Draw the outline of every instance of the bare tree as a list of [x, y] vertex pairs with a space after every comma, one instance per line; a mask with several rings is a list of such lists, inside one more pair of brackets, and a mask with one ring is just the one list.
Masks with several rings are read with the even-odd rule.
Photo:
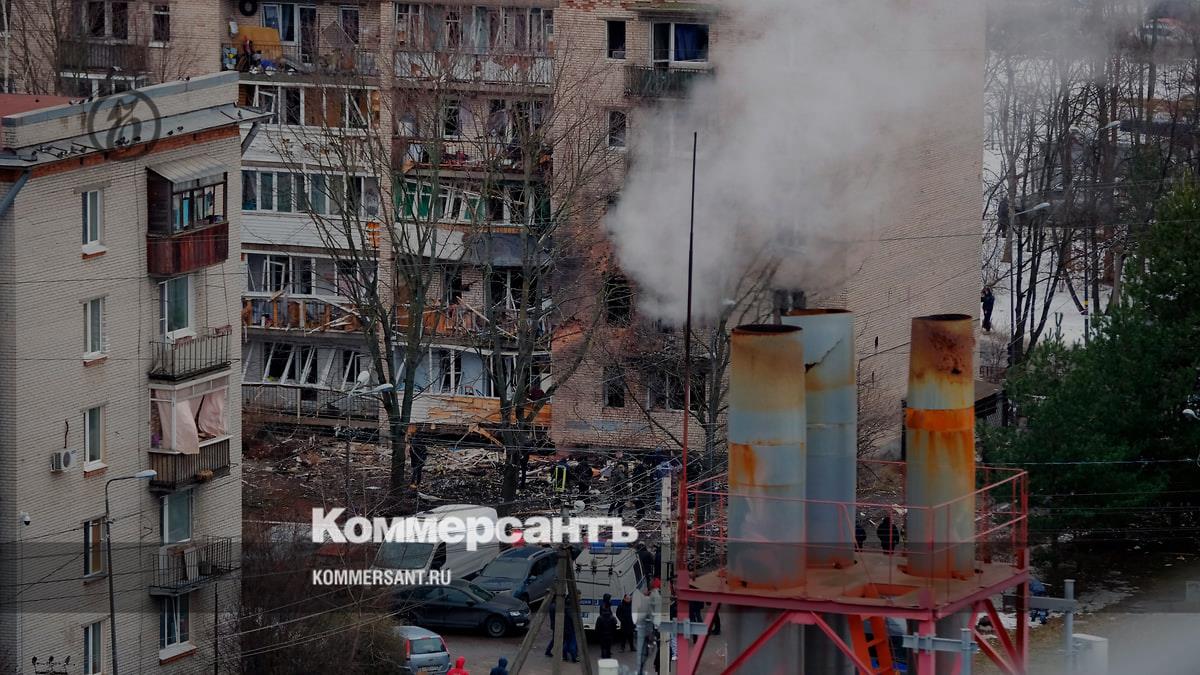
[[[169, 24], [164, 24], [156, 36], [151, 3], [91, 3], [80, 0], [9, 0], [9, 75], [26, 93], [88, 96], [93, 93], [87, 73], [103, 73], [106, 77], [99, 79], [98, 94], [105, 95], [135, 86], [141, 76], [151, 83], [159, 83], [201, 73], [209, 54], [201, 54], [194, 42], [179, 38], [180, 28], [176, 27], [176, 40], [171, 40]], [[163, 49], [150, 49], [150, 42], [156, 38], [166, 38]]]
[[[596, 235], [595, 206], [604, 198], [591, 187], [618, 159], [607, 147], [607, 122], [595, 114], [579, 115], [590, 69], [545, 45], [525, 45], [506, 55], [474, 53], [453, 42], [463, 36], [431, 31], [429, 21], [405, 28], [403, 48], [395, 53], [401, 74], [386, 95], [368, 86], [360, 73], [312, 71], [316, 85], [304, 90], [306, 118], [310, 99], [323, 101], [323, 115], [278, 138], [275, 149], [296, 171], [291, 189], [312, 195], [303, 206], [339, 267], [370, 272], [347, 278], [347, 303], [338, 312], [351, 314], [379, 380], [396, 386], [382, 394], [392, 452], [391, 496], [404, 493], [405, 445], [417, 422], [413, 403], [424, 394], [487, 396], [496, 400], [498, 413], [466, 420], [472, 428], [499, 436], [506, 453], [501, 501], [513, 501], [519, 469], [540, 411], [580, 364], [601, 304], [588, 299], [587, 286], [568, 283], [569, 270]], [[485, 373], [482, 378], [464, 385], [460, 361], [463, 350], [474, 352]], [[280, 115], [302, 115], [288, 109], [287, 93], [272, 99]], [[341, 102], [331, 116], [330, 97]]]

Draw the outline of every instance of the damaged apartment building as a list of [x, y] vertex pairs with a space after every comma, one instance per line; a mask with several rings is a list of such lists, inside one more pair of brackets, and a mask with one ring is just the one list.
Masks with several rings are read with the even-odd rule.
[[[266, 423], [377, 427], [380, 409], [375, 399], [346, 395], [361, 379], [403, 381], [405, 372], [382, 375], [371, 361], [354, 289], [375, 280], [387, 287], [399, 335], [419, 322], [423, 355], [414, 363], [414, 425], [456, 439], [499, 422], [501, 396], [521, 395], [540, 404], [531, 423], [541, 439], [561, 448], [646, 448], [668, 443], [683, 421], [683, 385], [678, 369], [639, 365], [661, 353], [671, 354], [678, 337], [641, 314], [634, 277], [619, 268], [603, 222], [607, 204], [619, 198], [629, 156], [639, 143], [681, 154], [690, 149], [690, 130], [648, 136], [639, 123], [650, 110], [661, 114], [698, 82], [717, 78], [721, 51], [738, 48], [730, 17], [737, 4], [639, 0], [262, 2], [223, 0], [150, 3], [92, 1], [68, 37], [63, 64], [49, 59], [70, 95], [86, 80], [94, 93], [219, 70], [237, 72], [240, 105], [266, 111], [266, 121], [243, 125], [241, 260], [242, 390], [247, 419]], [[916, 188], [890, 211], [889, 238], [832, 299], [858, 312], [860, 372], [881, 386], [892, 412], [901, 406], [909, 316], [926, 310], [973, 313], [978, 250], [969, 238], [937, 238], [946, 222], [973, 222], [976, 211], [981, 80], [946, 82], [948, 95], [928, 118], [928, 143], [907, 166]], [[392, 276], [388, 242], [417, 230], [437, 232], [411, 249], [431, 270], [419, 289]], [[982, 26], [982, 18], [965, 9], [948, 43]], [[927, 284], [924, 271], [933, 266], [963, 283]], [[14, 66], [16, 86], [27, 90], [33, 69]]]

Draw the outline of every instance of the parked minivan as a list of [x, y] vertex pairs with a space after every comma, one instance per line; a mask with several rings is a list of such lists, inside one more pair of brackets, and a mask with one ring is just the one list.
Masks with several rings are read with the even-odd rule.
[[594, 629], [604, 594], [610, 594], [613, 611], [624, 595], [640, 592], [645, 582], [645, 576], [636, 552], [624, 544], [615, 544], [611, 542], [596, 542], [588, 545], [574, 561], [575, 573], [581, 601], [581, 618], [585, 629]]
[[400, 664], [400, 674], [405, 675], [439, 675], [447, 672], [450, 668], [450, 657], [443, 638], [435, 632], [416, 626], [402, 625], [393, 628], [393, 632], [400, 641], [404, 653]]
[[[480, 542], [474, 551], [468, 550], [465, 539], [456, 543], [396, 542], [383, 542], [377, 552], [373, 567], [383, 569], [437, 570], [449, 569], [454, 579], [470, 579], [499, 555], [499, 541]], [[417, 514], [418, 518], [438, 518], [452, 516], [465, 520], [469, 518], [490, 518], [494, 523], [498, 518], [495, 508], [473, 505], [456, 504], [442, 506]]]

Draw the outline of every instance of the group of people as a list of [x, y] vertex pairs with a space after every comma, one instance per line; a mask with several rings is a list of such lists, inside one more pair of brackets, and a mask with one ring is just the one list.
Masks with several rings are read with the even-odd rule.
[[[890, 514], [885, 514], [875, 529], [882, 550], [889, 554], [897, 550], [901, 545], [903, 534], [900, 528], [896, 526]], [[860, 517], [855, 524], [855, 541], [857, 550], [862, 550], [867, 538], [866, 525], [871, 525], [870, 521]]]

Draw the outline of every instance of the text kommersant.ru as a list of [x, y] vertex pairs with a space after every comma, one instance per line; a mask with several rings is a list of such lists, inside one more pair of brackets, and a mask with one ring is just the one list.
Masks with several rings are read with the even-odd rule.
[[500, 518], [443, 516], [433, 517], [350, 517], [340, 524], [336, 521], [345, 513], [345, 508], [314, 508], [312, 514], [312, 542], [317, 543], [415, 542], [455, 544], [465, 542], [467, 550], [475, 551], [479, 545], [494, 542], [513, 544], [522, 541], [532, 544], [545, 544], [593, 542], [608, 539], [615, 543], [633, 543], [639, 535], [635, 527], [624, 525], [620, 518], [591, 517], [565, 518], [532, 517], [524, 520], [513, 517]]

